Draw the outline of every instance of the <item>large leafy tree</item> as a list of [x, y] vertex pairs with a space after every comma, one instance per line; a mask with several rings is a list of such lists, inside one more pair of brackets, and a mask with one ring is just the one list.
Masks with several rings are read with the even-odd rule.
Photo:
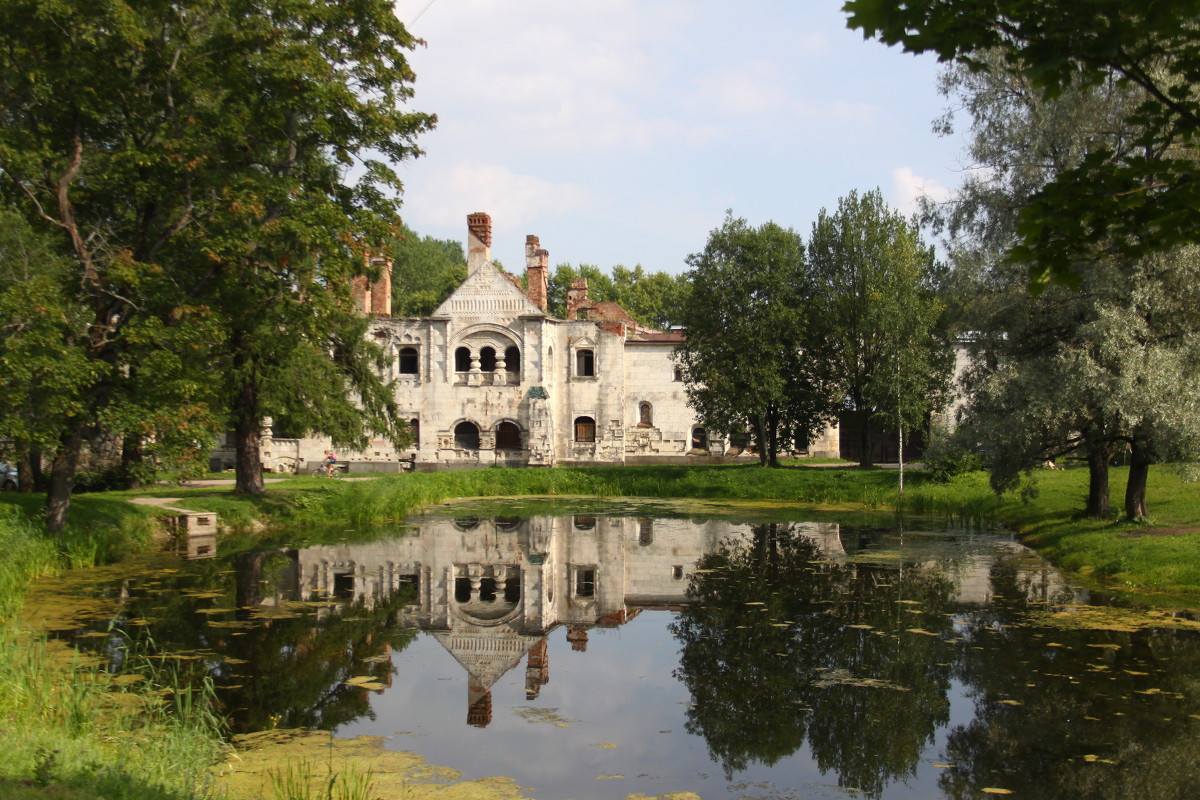
[[690, 404], [711, 429], [726, 434], [752, 433], [763, 465], [777, 466], [780, 447], [794, 442], [804, 447], [834, 417], [842, 395], [832, 344], [823, 331], [825, 300], [808, 268], [802, 240], [794, 231], [769, 222], [756, 228], [729, 213], [722, 226], [712, 231], [704, 251], [689, 256], [691, 291], [680, 312], [687, 340], [676, 350]]
[[999, 53], [986, 56], [990, 70], [948, 69], [942, 90], [972, 115], [969, 155], [976, 166], [953, 202], [930, 210], [932, 219], [948, 234], [955, 261], [962, 324], [974, 333], [977, 363], [969, 374], [967, 416], [971, 435], [986, 446], [994, 487], [1014, 487], [1023, 471], [1073, 451], [1086, 455], [1090, 471], [1087, 511], [1098, 516], [1109, 512], [1108, 464], [1116, 451], [1131, 447], [1133, 464], [1125, 502], [1127, 517], [1146, 516], [1145, 485], [1149, 463], [1188, 457], [1200, 443], [1196, 379], [1200, 263], [1190, 246], [1139, 259], [1100, 254], [1089, 262], [1075, 290], [1053, 285], [1035, 297], [1026, 292], [1024, 265], [999, 257], [1018, 234], [1020, 208], [1044, 185], [1100, 148], [1119, 153], [1138, 146], [1126, 120], [1128, 110], [1141, 103], [1140, 94], [1117, 80], [1086, 89], [1072, 89], [1049, 101], [1018, 73], [1005, 72]]
[[[307, 397], [311, 426], [352, 442], [364, 434], [344, 427], [349, 415], [336, 399], [352, 388], [366, 406], [368, 427], [387, 422], [388, 411], [361, 344], [350, 348], [349, 279], [366, 268], [359, 243], [380, 242], [394, 220], [398, 179], [379, 157], [395, 162], [415, 154], [414, 137], [432, 124], [432, 118], [404, 110], [413, 77], [403, 53], [415, 43], [383, 0], [363, 0], [334, 4], [304, 0], [125, 0], [113, 3], [8, 1], [0, 5], [0, 169], [4, 191], [33, 218], [55, 231], [74, 264], [74, 299], [88, 314], [80, 336], [67, 337], [94, 373], [75, 395], [77, 410], [58, 435], [47, 506], [48, 526], [57, 530], [65, 521], [72, 481], [86, 434], [100, 420], [129, 420], [120, 403], [161, 376], [145, 375], [145, 353], [168, 351], [193, 357], [200, 347], [189, 333], [207, 324], [218, 325], [211, 379], [239, 432], [239, 491], [261, 491], [261, 476], [251, 439], [280, 396]], [[327, 362], [322, 370], [298, 370], [290, 346], [306, 351], [303, 363]], [[160, 399], [192, 406], [194, 396]]]
[[1200, 129], [1200, 96], [1195, 89], [1200, 76], [1200, 40], [1196, 36], [1200, 7], [1192, 0], [1155, 0], [1136, 4], [1117, 0], [1083, 3], [1067, 0], [847, 0], [849, 25], [888, 44], [901, 44], [912, 53], [933, 52], [942, 60], [956, 60], [974, 70], [1001, 70], [1016, 75], [1045, 99], [1053, 99], [1070, 87], [1095, 87], [1115, 79], [1142, 90], [1141, 102], [1125, 109], [1123, 119], [1136, 133], [1136, 149], [1099, 145], [1028, 198], [1018, 225], [1019, 240], [1011, 247], [1014, 260], [1028, 265], [1033, 285], [1038, 288], [1052, 279], [1073, 284], [1100, 252], [1131, 259], [1199, 240], [1200, 169], [1191, 152]]
[[840, 199], [835, 212], [822, 210], [813, 226], [808, 246], [808, 263], [829, 303], [827, 336], [840, 358], [839, 368], [850, 408], [857, 417], [860, 463], [872, 464], [869, 431], [872, 418], [896, 427], [902, 432], [923, 425], [929, 413], [946, 402], [953, 359], [943, 324], [943, 303], [938, 294], [939, 272], [932, 249], [923, 242], [917, 223], [887, 207], [877, 189], [860, 196], [856, 191]]

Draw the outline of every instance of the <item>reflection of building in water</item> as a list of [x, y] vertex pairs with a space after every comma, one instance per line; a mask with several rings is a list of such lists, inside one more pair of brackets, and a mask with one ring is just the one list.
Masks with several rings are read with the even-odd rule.
[[[687, 602], [686, 589], [699, 559], [725, 543], [749, 542], [755, 526], [719, 520], [658, 519], [581, 515], [570, 517], [429, 518], [418, 521], [406, 536], [375, 543], [310, 547], [294, 554], [299, 593], [304, 600], [336, 596], [373, 606], [403, 587], [416, 587], [416, 600], [403, 608], [397, 623], [430, 631], [468, 673], [468, 723], [485, 727], [491, 720], [491, 686], [526, 658], [525, 697], [535, 699], [550, 677], [546, 635], [562, 625], [573, 651], [586, 652], [590, 628], [620, 626], [646, 608], [675, 608]], [[1069, 589], [1039, 562], [1026, 562], [991, 539], [987, 548], [968, 547], [956, 553], [901, 549], [907, 568], [937, 570], [955, 582], [955, 601], [965, 604], [985, 604], [991, 601], [998, 569], [1007, 570], [1005, 584], [1035, 600], [1049, 600]], [[809, 537], [823, 555], [845, 559], [841, 529], [836, 523], [787, 523], [791, 532]]]
[[[298, 552], [300, 593], [305, 599], [338, 596], [372, 605], [404, 586], [416, 584], [417, 601], [405, 608], [400, 623], [429, 630], [469, 673], [469, 723], [483, 726], [490, 721], [490, 687], [527, 655], [526, 696], [534, 699], [549, 676], [545, 637], [555, 626], [565, 626], [573, 649], [584, 652], [591, 627], [616, 627], [648, 607], [669, 608], [686, 602], [686, 587], [698, 559], [723, 541], [751, 537], [751, 525], [726, 522], [579, 515], [562, 517], [427, 519], [408, 536], [377, 543], [312, 547]], [[823, 551], [831, 555], [842, 552], [836, 523], [795, 523], [797, 530], [811, 536]]]

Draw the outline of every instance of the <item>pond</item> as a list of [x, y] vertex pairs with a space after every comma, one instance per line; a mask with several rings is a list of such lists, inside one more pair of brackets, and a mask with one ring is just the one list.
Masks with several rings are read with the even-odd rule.
[[705, 798], [976, 798], [1009, 794], [1023, 798], [1194, 798], [1200, 796], [1200, 627], [1189, 614], [1146, 613], [1104, 605], [1067, 581], [1006, 534], [948, 528], [939, 521], [864, 517], [778, 520], [756, 516], [682, 516], [663, 505], [606, 507], [593, 502], [556, 516], [496, 503], [437, 508], [372, 539], [252, 550], [192, 561], [172, 557], [64, 578], [44, 588], [43, 599], [62, 613], [52, 628], [117, 671], [171, 662], [183, 677], [209, 677], [234, 732], [297, 728], [332, 730], [338, 737], [381, 736], [389, 749], [411, 751], [472, 778], [507, 775], [537, 800], [605, 798], [691, 792]]

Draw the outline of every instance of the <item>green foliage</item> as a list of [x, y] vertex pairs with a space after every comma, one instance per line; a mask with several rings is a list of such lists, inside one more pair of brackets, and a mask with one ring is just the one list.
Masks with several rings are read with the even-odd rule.
[[930, 433], [930, 439], [921, 460], [926, 474], [931, 482], [944, 483], [959, 475], [983, 469], [984, 464], [982, 456], [976, 448], [975, 442], [966, 428], [959, 428], [952, 434], [943, 426], [935, 426]]
[[806, 261], [801, 236], [770, 221], [756, 228], [728, 213], [722, 226], [711, 232], [704, 251], [688, 257], [692, 289], [681, 312], [687, 338], [675, 354], [685, 380], [689, 403], [708, 427], [727, 435], [752, 432], [764, 462], [777, 466], [779, 450], [806, 446], [833, 417], [841, 401], [841, 383], [834, 367], [836, 354], [824, 329], [826, 299]]
[[1091, 260], [1103, 253], [1134, 259], [1200, 240], [1195, 209], [1200, 206], [1200, 168], [1190, 151], [1200, 130], [1200, 95], [1195, 91], [1200, 69], [1200, 46], [1195, 35], [1198, 13], [1193, 0], [1164, 0], [1152, 3], [1081, 3], [1065, 0], [1031, 3], [1024, 0], [848, 0], [844, 5], [851, 26], [888, 44], [901, 43], [909, 52], [935, 52], [941, 60], [957, 60], [972, 69], [1014, 74], [1049, 101], [1075, 87], [1087, 89], [1115, 81], [1134, 86], [1142, 93], [1141, 102], [1124, 110], [1122, 121], [1134, 131], [1129, 148], [1107, 141], [1098, 145], [1079, 162], [1053, 176], [1023, 207], [1017, 229], [1021, 239], [1010, 249], [1013, 262], [1029, 265], [1031, 287], [1042, 288], [1051, 280], [1074, 285]]
[[[64, 526], [74, 472], [86, 437], [98, 427], [125, 438], [126, 455], [133, 461], [157, 455], [140, 447], [152, 440], [163, 454], [176, 457], [211, 437], [219, 414], [231, 410], [244, 434], [272, 413], [302, 415], [305, 424], [350, 444], [372, 433], [396, 433], [390, 396], [370, 367], [377, 354], [350, 313], [350, 279], [366, 270], [363, 249], [393, 233], [401, 185], [391, 166], [418, 154], [414, 138], [432, 126], [434, 118], [407, 110], [413, 76], [404, 56], [416, 43], [384, 0], [338, 3], [223, 0], [170, 3], [101, 4], [72, 0], [47, 5], [19, 0], [0, 6], [0, 188], [25, 216], [52, 231], [74, 264], [63, 307], [81, 310], [75, 332], [52, 331], [57, 348], [74, 351], [87, 372], [70, 385], [71, 414], [59, 425], [47, 520], [54, 531]], [[256, 464], [241, 470], [248, 490], [260, 489]], [[353, 393], [364, 413], [351, 413]]]
[[[1094, 489], [1088, 503], [1089, 513], [1107, 514], [1106, 466], [1113, 453], [1132, 445], [1141, 467], [1154, 461], [1190, 458], [1200, 444], [1200, 409], [1196, 400], [1197, 281], [1195, 248], [1182, 248], [1136, 259], [1101, 254], [1090, 260], [1073, 290], [1053, 285], [1034, 298], [1026, 291], [1026, 266], [998, 258], [1019, 235], [1018, 211], [1047, 183], [1103, 148], [1120, 154], [1137, 146], [1127, 118], [1140, 99], [1129, 87], [1111, 82], [1088, 88], [1067, 87], [1047, 101], [1020, 72], [1008, 72], [999, 53], [978, 54], [987, 71], [947, 70], [942, 91], [972, 114], [969, 153], [978, 167], [952, 203], [929, 211], [932, 218], [951, 238], [956, 265], [954, 280], [961, 326], [973, 332], [977, 359], [969, 378], [968, 422], [976, 439], [986, 447], [994, 484], [1003, 490], [1015, 487], [1024, 471], [1079, 448], [1092, 459]], [[1146, 513], [1135, 480], [1126, 499], [1130, 517]]]
[[614, 266], [611, 277], [596, 266], [583, 264], [576, 268], [568, 264], [559, 264], [550, 275], [548, 281], [548, 306], [550, 314], [565, 319], [567, 290], [576, 278], [587, 278], [589, 299], [593, 301], [618, 303], [637, 321], [650, 327], [666, 330], [681, 323], [683, 306], [690, 291], [690, 281], [686, 275], [673, 276], [663, 272], [646, 273], [640, 264], [631, 270], [621, 265]]
[[860, 463], [871, 464], [868, 442], [868, 418], [874, 416], [904, 431], [923, 425], [929, 413], [940, 408], [948, 400], [953, 359], [942, 314], [944, 305], [939, 296], [940, 271], [931, 248], [924, 243], [916, 220], [908, 220], [885, 204], [878, 188], [861, 196], [855, 191], [840, 199], [835, 213], [822, 210], [813, 226], [807, 252], [811, 269], [830, 304], [826, 318], [826, 334], [840, 361], [839, 373], [851, 408], [860, 415]]
[[392, 314], [396, 317], [419, 317], [431, 315], [450, 295], [466, 277], [466, 259], [459, 241], [441, 240], [417, 234], [403, 225], [399, 234], [391, 240], [388, 249], [393, 260], [392, 285]]

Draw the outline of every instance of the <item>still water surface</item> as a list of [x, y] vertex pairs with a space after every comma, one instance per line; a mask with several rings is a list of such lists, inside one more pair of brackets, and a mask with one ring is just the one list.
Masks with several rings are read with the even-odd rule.
[[235, 731], [306, 727], [387, 737], [387, 745], [460, 770], [465, 778], [510, 775], [537, 800], [608, 798], [692, 791], [705, 798], [983, 798], [1200, 798], [1200, 626], [1185, 615], [1146, 614], [1098, 605], [1005, 534], [952, 530], [932, 521], [778, 522], [666, 517], [653, 510], [522, 517], [515, 509], [455, 506], [414, 518], [403, 529], [365, 542], [290, 546], [115, 571], [55, 587], [89, 596], [59, 628], [79, 646], [104, 655], [114, 670], [139, 668], [147, 654], [171, 653], [187, 673], [210, 676]]

